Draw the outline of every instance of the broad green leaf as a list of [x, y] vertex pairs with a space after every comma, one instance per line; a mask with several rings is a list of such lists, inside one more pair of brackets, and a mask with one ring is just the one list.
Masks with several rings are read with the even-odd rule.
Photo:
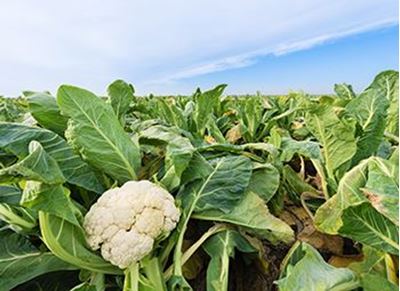
[[122, 270], [117, 267], [112, 265], [94, 252], [90, 250], [86, 244], [84, 232], [82, 228], [70, 223], [67, 221], [51, 214], [40, 211], [39, 214], [39, 220], [42, 239], [51, 252], [60, 259], [79, 268], [101, 273], [110, 274], [122, 274]]
[[384, 216], [371, 207], [369, 203], [363, 203], [359, 205], [346, 208], [343, 212], [342, 218], [343, 224], [338, 231], [338, 233], [354, 240], [370, 246], [393, 254], [398, 254], [399, 250], [399, 234], [397, 226]]
[[18, 205], [21, 197], [22, 193], [20, 189], [14, 186], [6, 185], [0, 185], [0, 203], [7, 203], [13, 205]]
[[291, 160], [295, 154], [311, 159], [322, 160], [321, 151], [318, 143], [310, 141], [298, 141], [291, 138], [286, 137], [282, 137], [281, 144], [280, 148], [282, 152], [280, 156], [282, 161], [287, 162]]
[[387, 70], [377, 75], [372, 83], [368, 88], [376, 89], [384, 93], [386, 97], [390, 102], [388, 113], [386, 130], [390, 133], [396, 136], [400, 135], [399, 134], [399, 75], [398, 71]]
[[335, 84], [334, 86], [334, 90], [338, 97], [342, 99], [347, 99], [349, 100], [355, 98], [356, 96], [351, 85], [344, 83], [340, 84]]
[[168, 189], [172, 190], [181, 184], [180, 183], [182, 174], [188, 166], [192, 158], [193, 153], [195, 150], [189, 139], [182, 136], [176, 128], [168, 128], [160, 125], [156, 125], [146, 129], [140, 133], [140, 140], [158, 143], [166, 146], [164, 174], [160, 182]]
[[181, 190], [177, 198], [182, 201], [182, 206], [196, 212], [213, 209], [217, 209], [226, 213], [230, 211], [233, 207], [239, 203], [243, 196], [245, 190], [249, 183], [252, 172], [252, 166], [250, 160], [241, 156], [229, 156], [231, 157], [222, 158], [216, 161], [213, 167], [213, 171], [205, 178], [194, 182], [188, 185]]
[[197, 148], [198, 152], [208, 152], [217, 151], [233, 153], [238, 154], [242, 154], [244, 153], [253, 159], [263, 161], [259, 157], [248, 152], [249, 151], [259, 151], [270, 155], [274, 157], [278, 155], [278, 151], [272, 144], [266, 143], [249, 143], [240, 145], [228, 144], [229, 143], [224, 144], [220, 144], [216, 143], [218, 144], [204, 145]]
[[227, 213], [233, 209], [242, 199], [246, 189], [248, 186], [252, 171], [252, 165], [249, 159], [241, 156], [230, 156], [215, 160], [213, 165], [213, 169], [205, 178], [196, 180], [191, 183], [184, 186], [178, 194], [177, 199], [182, 206], [183, 211], [177, 229], [178, 236], [175, 249], [174, 258], [174, 269], [172, 281], [178, 280], [175, 284], [185, 283], [180, 279], [182, 276], [182, 249], [184, 236], [189, 220], [194, 212], [210, 210], [218, 210], [223, 213]]
[[303, 259], [306, 253], [306, 248], [304, 248], [303, 242], [297, 240], [290, 248], [288, 252], [286, 254], [281, 263], [280, 268], [279, 279], [281, 279], [287, 276], [287, 272], [291, 270], [292, 266], [296, 265], [301, 259]]
[[399, 226], [399, 174], [398, 176], [399, 166], [398, 162], [392, 163], [388, 161], [380, 159], [374, 159], [369, 162], [368, 169], [368, 177], [366, 185], [361, 189], [376, 210], [384, 215], [394, 223]]
[[47, 185], [40, 182], [27, 181], [20, 203], [22, 206], [38, 211], [43, 211], [55, 215], [68, 221], [78, 226], [80, 225], [75, 215], [75, 209], [69, 197], [69, 190], [68, 190], [60, 185]]
[[262, 115], [262, 107], [259, 100], [256, 98], [250, 98], [245, 100], [241, 103], [239, 108], [240, 116], [241, 133], [244, 137], [247, 142], [254, 141], [259, 127], [261, 123]]
[[322, 105], [312, 109], [306, 116], [306, 123], [307, 127], [318, 140], [322, 147], [322, 153], [324, 162], [328, 177], [335, 182], [336, 178], [336, 170], [345, 163], [351, 160], [356, 152], [357, 148], [355, 134], [355, 126], [354, 122], [350, 122], [339, 118], [335, 112], [335, 108], [331, 106]]
[[61, 115], [60, 110], [54, 97], [47, 93], [34, 93], [27, 98], [29, 107], [29, 110], [32, 115], [41, 126], [54, 132], [62, 136], [64, 132], [67, 127], [68, 118]]
[[364, 291], [377, 291], [375, 290], [384, 291], [396, 291], [399, 289], [398, 286], [393, 284], [385, 278], [381, 276], [374, 274], [366, 274], [361, 276], [361, 285]]
[[219, 98], [222, 94], [227, 85], [219, 85], [213, 89], [202, 93], [198, 93], [195, 97], [195, 108], [193, 118], [194, 122], [195, 121], [197, 132], [200, 136], [203, 136], [208, 121], [212, 113], [215, 106], [219, 101]]
[[111, 106], [89, 91], [73, 86], [64, 85], [59, 88], [57, 95], [57, 101], [63, 114], [70, 117], [70, 122], [67, 130], [65, 134], [67, 138], [80, 153], [85, 160], [94, 167], [109, 175], [121, 183], [131, 180], [136, 180], [136, 173], [141, 164], [141, 160], [139, 148], [130, 138], [121, 125]]
[[0, 290], [9, 290], [33, 278], [46, 273], [61, 270], [73, 270], [77, 268], [60, 260], [50, 252], [42, 252], [29, 242], [26, 238], [11, 231], [5, 230], [0, 233]]
[[341, 217], [344, 209], [352, 205], [356, 205], [366, 201], [367, 199], [362, 192], [360, 188], [364, 187], [367, 181], [367, 177], [365, 173], [368, 168], [368, 160], [365, 160], [345, 174], [339, 183], [338, 187], [337, 194], [333, 196], [318, 209], [315, 215], [314, 221], [315, 225], [320, 231], [332, 234], [337, 234], [338, 229], [341, 227], [342, 223]]
[[226, 230], [215, 235], [208, 239], [203, 246], [204, 249], [211, 258], [207, 270], [207, 291], [221, 291], [228, 290], [229, 274], [229, 260], [234, 257], [236, 248], [241, 252], [248, 253], [257, 252], [257, 249], [252, 246], [245, 238], [236, 231]]
[[29, 155], [20, 161], [13, 165], [9, 167], [0, 170], [0, 181], [8, 181], [14, 179], [27, 179], [31, 180], [40, 181], [49, 184], [58, 184], [63, 183], [65, 179], [57, 163], [44, 149], [41, 144], [36, 141], [31, 141], [29, 145]]
[[129, 84], [122, 80], [116, 80], [108, 86], [107, 91], [109, 98], [110, 103], [117, 117], [121, 119], [125, 113], [129, 110], [130, 104], [134, 99], [134, 88]]
[[160, 114], [160, 118], [170, 125], [175, 126], [182, 129], [187, 129], [187, 117], [185, 116], [183, 111], [177, 105], [176, 107], [176, 103], [175, 99], [171, 98], [172, 99], [160, 99], [158, 103]]
[[278, 170], [272, 165], [268, 163], [263, 164], [257, 164], [253, 170], [251, 178], [249, 183], [248, 190], [254, 192], [266, 202], [270, 200], [276, 192], [279, 186], [280, 182], [280, 175]]
[[290, 291], [294, 290], [303, 291], [336, 290], [351, 290], [357, 288], [359, 284], [357, 277], [349, 268], [336, 268], [326, 263], [320, 254], [311, 246], [303, 242], [301, 246], [304, 256], [293, 265], [289, 264], [287, 265], [286, 276], [275, 282], [277, 284], [280, 291]]
[[[398, 179], [395, 175], [398, 171], [398, 166], [377, 157], [372, 157], [363, 161], [343, 176], [339, 184], [337, 193], [318, 209], [315, 215], [314, 222], [316, 227], [321, 231], [331, 234], [342, 234], [372, 246], [382, 246], [393, 251], [393, 233], [398, 233], [398, 225], [397, 221], [398, 213]], [[353, 224], [365, 222], [367, 225], [352, 228], [351, 220]], [[365, 236], [371, 240], [364, 240]], [[376, 234], [373, 237], [371, 233]]]
[[376, 152], [383, 139], [386, 123], [387, 109], [389, 106], [389, 101], [382, 90], [374, 89], [370, 88], [348, 103], [345, 109], [357, 120], [359, 127], [357, 146], [357, 151], [352, 160], [352, 164], [355, 165], [361, 160], [370, 156]]
[[274, 243], [281, 241], [288, 243], [294, 240], [294, 232], [286, 223], [272, 215], [269, 211], [264, 201], [257, 195], [250, 191], [248, 191], [244, 196], [240, 203], [227, 213], [217, 209], [213, 210], [199, 211], [193, 214], [192, 218], [197, 219], [214, 221], [227, 222], [241, 227], [248, 232], [256, 235], [261, 238], [266, 239]]
[[[382, 286], [391, 286], [391, 282], [398, 282], [396, 267], [388, 265], [388, 261], [392, 261], [390, 254], [375, 249], [366, 245], [363, 245], [362, 250], [363, 260], [359, 262], [355, 262], [348, 265], [349, 268], [356, 273], [361, 279], [361, 284], [364, 289], [369, 287], [376, 286], [378, 283]], [[375, 278], [376, 284], [374, 284], [368, 280], [365, 280], [365, 278]], [[376, 288], [371, 290], [376, 290], [380, 288]]]
[[210, 164], [201, 154], [196, 151], [195, 153], [194, 151], [192, 158], [189, 163], [186, 169], [182, 174], [181, 180], [181, 184], [183, 185], [198, 179], [202, 179], [206, 177], [213, 171], [213, 167]]
[[61, 170], [65, 178], [69, 183], [74, 184], [91, 191], [98, 193], [103, 192], [103, 187], [90, 167], [80, 159], [80, 157], [73, 153], [71, 148], [64, 139], [49, 130], [12, 123], [0, 123], [0, 148], [8, 152], [13, 154], [21, 159], [25, 158], [29, 153], [28, 144], [34, 140], [39, 142], [48, 155], [52, 157], [57, 163]]

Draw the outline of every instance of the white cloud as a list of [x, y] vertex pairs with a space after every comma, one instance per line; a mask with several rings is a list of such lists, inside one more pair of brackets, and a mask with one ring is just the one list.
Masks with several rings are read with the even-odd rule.
[[106, 84], [117, 78], [124, 78], [136, 84], [139, 89], [149, 87], [154, 83], [166, 82], [229, 69], [243, 67], [253, 64], [258, 56], [272, 53], [277, 55], [311, 47], [330, 40], [397, 22], [397, 2], [393, 0], [338, 0], [334, 1], [310, 0], [295, 1], [291, 0], [270, 1], [260, 0], [212, 0], [193, 1], [177, 0], [166, 0], [130, 1], [126, 0], [104, 1], [79, 1], [21, 0], [17, 1], [1, 1], [0, 6], [0, 34], [2, 42], [0, 46], [0, 93], [14, 95], [25, 89], [41, 90], [48, 89], [54, 90], [59, 84], [67, 82], [87, 87], [98, 92], [103, 92]]

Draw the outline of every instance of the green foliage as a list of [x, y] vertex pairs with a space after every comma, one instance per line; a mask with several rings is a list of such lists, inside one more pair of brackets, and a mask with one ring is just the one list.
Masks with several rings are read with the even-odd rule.
[[[225, 84], [204, 92], [199, 89], [191, 96], [134, 96], [133, 86], [121, 80], [114, 81], [107, 87], [107, 96], [100, 97], [84, 89], [62, 84], [55, 98], [48, 93], [24, 92], [24, 98], [0, 98], [0, 290], [90, 290], [136, 290], [153, 291], [202, 289], [196, 282], [204, 282], [208, 290], [232, 290], [241, 286], [231, 286], [230, 271], [243, 263], [250, 263], [257, 278], [267, 278], [269, 282], [275, 280], [279, 290], [395, 290], [397, 286], [399, 186], [398, 145], [398, 71], [386, 71], [378, 74], [369, 87], [359, 94], [348, 84], [334, 85], [335, 95], [315, 96], [294, 92], [284, 96], [223, 96]], [[181, 212], [180, 220], [175, 230], [156, 241], [153, 251], [143, 259], [123, 270], [103, 259], [100, 252], [91, 250], [85, 239], [83, 217], [102, 193], [129, 180], [149, 180], [162, 186], [172, 194]], [[295, 241], [299, 234], [314, 226], [319, 236], [332, 235], [347, 239], [344, 251], [359, 251], [361, 260], [350, 263], [346, 268], [338, 268], [326, 262], [333, 253], [323, 247], [317, 249], [308, 244]], [[306, 217], [292, 219], [292, 213], [307, 213]]]
[[279, 290], [285, 291], [298, 290], [351, 290], [359, 286], [357, 277], [350, 269], [344, 268], [336, 268], [325, 262], [320, 254], [311, 246], [305, 243], [302, 243], [294, 246], [297, 248], [290, 253], [296, 258], [288, 258], [289, 263], [285, 267], [285, 275], [276, 282], [278, 286]]
[[137, 173], [140, 163], [140, 153], [138, 147], [129, 137], [124, 131], [118, 120], [111, 106], [106, 103], [91, 92], [76, 87], [63, 85], [58, 89], [57, 100], [63, 114], [70, 117], [66, 136], [69, 141], [88, 163], [107, 174], [121, 183], [137, 178]]

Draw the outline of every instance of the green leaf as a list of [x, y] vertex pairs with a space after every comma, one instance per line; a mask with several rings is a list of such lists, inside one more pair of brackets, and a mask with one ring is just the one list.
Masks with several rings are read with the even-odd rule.
[[280, 182], [280, 176], [279, 172], [275, 167], [268, 163], [263, 164], [257, 164], [253, 170], [251, 178], [249, 183], [248, 190], [255, 193], [260, 197], [266, 202], [270, 200], [276, 192], [279, 186]]
[[163, 145], [166, 145], [165, 166], [164, 174], [160, 182], [168, 189], [172, 190], [180, 185], [181, 177], [184, 171], [188, 166], [192, 158], [193, 153], [195, 150], [189, 139], [182, 136], [176, 128], [168, 128], [160, 125], [156, 125], [146, 129], [140, 133], [140, 141], [145, 140], [143, 141], [157, 142]]
[[364, 291], [374, 291], [378, 290], [383, 291], [395, 291], [399, 289], [398, 286], [397, 286], [393, 284], [385, 278], [381, 276], [374, 274], [366, 274], [362, 276], [361, 277], [361, 287], [362, 285]]
[[342, 99], [350, 99], [348, 100], [355, 98], [356, 96], [351, 85], [344, 83], [340, 84], [335, 84], [334, 86], [334, 90], [338, 97]]
[[89, 91], [73, 86], [64, 85], [59, 88], [57, 95], [57, 101], [61, 109], [63, 114], [71, 117], [66, 134], [67, 138], [81, 154], [83, 158], [94, 167], [106, 173], [121, 183], [131, 180], [136, 180], [136, 173], [141, 163], [140, 152], [138, 147], [130, 138], [119, 123], [118, 119], [110, 105], [105, 102]]
[[393, 163], [380, 159], [374, 159], [369, 162], [368, 169], [368, 177], [366, 185], [362, 189], [362, 190], [374, 208], [385, 216], [398, 226], [399, 224], [399, 172], [399, 165], [397, 161]]
[[62, 261], [49, 252], [43, 252], [38, 249], [22, 236], [7, 230], [0, 233], [0, 282], [1, 290], [9, 290], [33, 278], [46, 273], [61, 270], [73, 270], [77, 268]]
[[134, 99], [134, 88], [129, 84], [122, 80], [116, 80], [108, 86], [107, 91], [109, 98], [110, 103], [116, 115], [119, 119], [123, 117], [125, 113], [129, 110], [130, 104]]
[[270, 213], [264, 201], [257, 195], [250, 191], [248, 191], [244, 196], [240, 203], [227, 213], [217, 209], [213, 210], [199, 211], [193, 214], [192, 218], [197, 219], [214, 221], [227, 222], [241, 227], [248, 232], [258, 236], [263, 239], [266, 239], [273, 243], [281, 241], [288, 243], [294, 240], [294, 232], [287, 224], [274, 216]]
[[344, 209], [352, 205], [356, 205], [368, 201], [360, 189], [366, 185], [367, 177], [365, 174], [368, 168], [368, 160], [365, 160], [345, 174], [339, 183], [337, 193], [326, 202], [316, 211], [314, 219], [315, 226], [321, 231], [330, 234], [337, 234], [337, 232], [343, 223], [341, 217]]
[[239, 105], [241, 132], [247, 142], [251, 142], [254, 141], [259, 127], [261, 123], [262, 115], [262, 108], [260, 102], [257, 98], [250, 98], [245, 100], [241, 103]]
[[0, 147], [6, 151], [13, 154], [21, 159], [25, 158], [29, 153], [28, 145], [31, 141], [35, 140], [39, 142], [47, 153], [50, 156], [56, 161], [62, 172], [66, 180], [70, 183], [94, 192], [99, 193], [103, 193], [103, 187], [89, 166], [81, 160], [79, 156], [75, 155], [70, 147], [64, 139], [49, 130], [11, 123], [0, 123]]
[[229, 261], [232, 256], [233, 259], [235, 252], [235, 248], [242, 252], [247, 253], [257, 252], [257, 249], [252, 246], [245, 238], [236, 231], [226, 230], [215, 235], [208, 239], [203, 246], [204, 249], [211, 258], [207, 270], [207, 290], [212, 291], [221, 291], [228, 290], [229, 274]]
[[32, 233], [32, 231], [37, 225], [37, 214], [34, 212], [28, 209], [14, 205], [5, 203], [0, 203], [0, 221], [4, 221], [10, 228], [17, 232], [22, 233]]
[[[356, 273], [361, 279], [361, 286], [365, 289], [372, 287], [370, 290], [375, 290], [383, 288], [392, 287], [390, 288], [397, 287], [393, 290], [398, 290], [398, 286], [392, 284], [391, 282], [398, 282], [396, 268], [388, 262], [394, 262], [389, 254], [364, 245], [362, 248], [363, 261], [351, 263], [348, 267]], [[380, 288], [376, 288], [377, 284]], [[386, 290], [391, 290], [393, 289], [383, 289]]]
[[196, 151], [196, 152], [193, 153], [193, 156], [188, 165], [186, 169], [182, 174], [181, 181], [181, 185], [186, 184], [195, 180], [200, 179], [206, 178], [213, 170], [213, 168], [201, 154]]
[[78, 226], [80, 225], [75, 215], [75, 209], [69, 197], [69, 189], [64, 188], [60, 185], [48, 185], [38, 182], [31, 181], [27, 181], [21, 200], [20, 204], [25, 207], [38, 211], [42, 211], [50, 213], [66, 220]]
[[211, 90], [195, 95], [195, 100], [196, 100], [194, 113], [193, 118], [195, 122], [198, 134], [203, 137], [208, 120], [209, 120], [214, 108], [219, 101], [219, 99], [227, 85], [223, 84], [218, 86]]
[[226, 143], [226, 140], [224, 136], [216, 123], [215, 119], [214, 118], [210, 118], [208, 122], [207, 127], [208, 134], [214, 138], [218, 143]]
[[398, 205], [398, 179], [395, 175], [398, 171], [398, 166], [377, 157], [372, 157], [363, 161], [346, 174], [339, 183], [338, 192], [318, 209], [315, 215], [314, 222], [316, 227], [321, 231], [331, 234], [341, 234], [363, 243], [392, 253], [398, 250], [397, 243], [398, 225], [397, 221]]
[[241, 156], [229, 156], [231, 157], [221, 158], [215, 162], [213, 171], [204, 179], [196, 181], [188, 185], [179, 193], [178, 198], [182, 201], [182, 205], [188, 209], [193, 208], [192, 211], [197, 212], [212, 209], [217, 209], [226, 213], [230, 211], [233, 207], [239, 203], [243, 196], [244, 192], [248, 185], [252, 172], [252, 166], [250, 160]]
[[306, 182], [300, 177], [298, 173], [293, 170], [289, 165], [285, 165], [282, 170], [283, 183], [282, 185], [290, 196], [289, 197], [294, 200], [296, 201], [300, 201], [300, 197], [302, 193], [307, 192], [312, 193], [318, 195], [318, 191], [312, 186]]
[[386, 129], [388, 132], [397, 136], [399, 135], [399, 75], [398, 71], [388, 70], [381, 73], [377, 75], [372, 83], [367, 89], [376, 89], [382, 92], [390, 102], [387, 121]]
[[312, 159], [322, 160], [321, 152], [318, 143], [310, 141], [297, 141], [291, 138], [283, 137], [281, 141], [281, 148], [280, 148], [282, 152], [280, 156], [280, 159], [285, 162], [292, 160], [293, 156], [296, 154], [307, 158]]
[[358, 287], [359, 283], [355, 274], [349, 268], [336, 268], [326, 263], [320, 254], [311, 246], [303, 242], [300, 246], [304, 255], [299, 261], [298, 257], [295, 264], [287, 264], [286, 276], [275, 282], [277, 284], [280, 291], [289, 291], [296, 290], [300, 291], [317, 290], [351, 290]]
[[194, 212], [219, 209], [222, 213], [227, 213], [235, 207], [242, 199], [246, 189], [248, 186], [252, 171], [252, 165], [249, 159], [241, 156], [230, 156], [216, 160], [213, 166], [213, 170], [206, 177], [197, 180], [183, 187], [176, 198], [182, 206], [183, 211], [177, 228], [178, 236], [175, 249], [174, 258], [174, 269], [172, 281], [178, 284], [177, 280], [182, 283], [181, 276], [182, 278], [182, 248], [184, 235], [190, 218]]
[[322, 147], [322, 153], [325, 166], [329, 178], [334, 181], [336, 180], [336, 170], [345, 163], [352, 159], [357, 149], [356, 140], [354, 136], [355, 134], [355, 126], [354, 122], [349, 122], [339, 118], [335, 112], [335, 108], [331, 106], [321, 105], [308, 112], [306, 116], [306, 123], [307, 127], [318, 140]]
[[51, 214], [40, 211], [39, 214], [39, 220], [42, 239], [51, 252], [60, 259], [79, 268], [101, 273], [119, 275], [123, 273], [118, 267], [112, 265], [94, 252], [92, 252], [86, 244], [84, 232], [82, 228], [70, 223], [67, 221]]
[[387, 109], [389, 106], [389, 101], [382, 90], [374, 89], [370, 88], [348, 103], [346, 109], [357, 121], [360, 129], [358, 134], [359, 138], [357, 141], [357, 151], [352, 160], [352, 164], [355, 165], [361, 160], [370, 156], [376, 152], [383, 139], [386, 123]]
[[20, 189], [14, 186], [4, 185], [0, 185], [0, 203], [7, 203], [13, 205], [18, 205], [21, 197], [22, 193]]
[[61, 115], [60, 111], [55, 98], [49, 94], [45, 93], [34, 93], [27, 98], [29, 110], [32, 115], [41, 126], [54, 132], [62, 136], [64, 132], [67, 127], [68, 118]]
[[187, 129], [187, 118], [186, 118], [182, 109], [177, 106], [176, 107], [176, 103], [175, 99], [171, 98], [172, 99], [160, 99], [158, 103], [156, 104], [159, 106], [160, 118], [170, 125], [175, 126], [182, 129]]
[[398, 227], [384, 216], [371, 207], [369, 203], [363, 203], [359, 205], [346, 208], [343, 212], [342, 220], [343, 224], [337, 233], [370, 246], [393, 254], [398, 254], [399, 250], [399, 242], [398, 238], [399, 236]]
[[20, 161], [13, 165], [9, 167], [0, 170], [0, 181], [8, 181], [13, 179], [11, 178], [22, 179], [20, 178], [32, 180], [39, 181], [49, 184], [56, 184], [63, 183], [65, 179], [57, 163], [44, 149], [41, 144], [36, 141], [31, 141], [29, 145], [29, 155]]

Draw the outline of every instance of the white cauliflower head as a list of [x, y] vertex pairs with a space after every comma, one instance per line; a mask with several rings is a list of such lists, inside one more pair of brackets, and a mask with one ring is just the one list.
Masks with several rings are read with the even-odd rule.
[[164, 189], [146, 180], [140, 181], [130, 181], [125, 183], [122, 187], [111, 189], [103, 193], [96, 203], [92, 205], [84, 220], [84, 228], [86, 232], [86, 238], [88, 243], [93, 250], [101, 249], [102, 256], [107, 260], [123, 269], [127, 267], [134, 262], [138, 261], [151, 252], [155, 240], [163, 235], [167, 234], [174, 229], [179, 219], [180, 214], [179, 209], [175, 206], [173, 196]]

